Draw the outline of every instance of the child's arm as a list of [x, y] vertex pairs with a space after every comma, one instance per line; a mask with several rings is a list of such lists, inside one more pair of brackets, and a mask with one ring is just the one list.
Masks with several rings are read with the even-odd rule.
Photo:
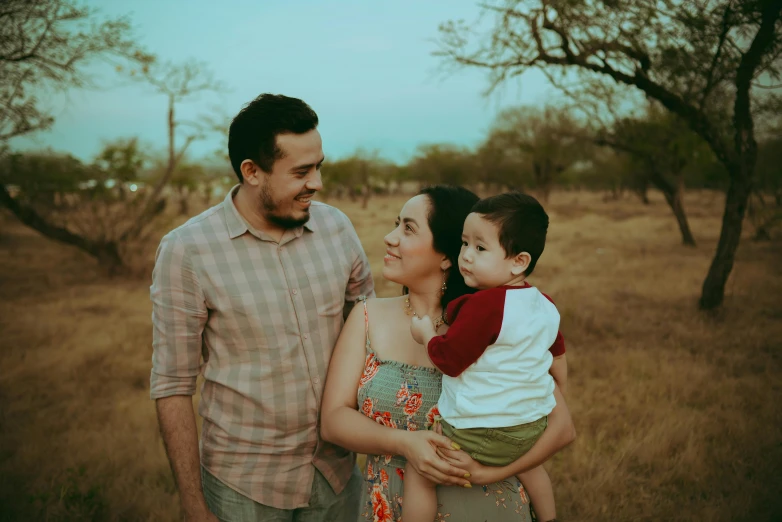
[[563, 396], [566, 396], [567, 388], [567, 365], [566, 354], [563, 354], [554, 358], [550, 369], [550, 373], [562, 393]]
[[[452, 302], [448, 307], [448, 316], [454, 319], [448, 330], [444, 335], [430, 337], [426, 345], [428, 355], [433, 364], [447, 376], [457, 377], [480, 357], [486, 349], [496, 341], [502, 327], [504, 303], [504, 293], [499, 295], [491, 289], [464, 297], [463, 303]], [[452, 313], [458, 305], [458, 313]]]
[[427, 346], [431, 339], [437, 335], [431, 318], [428, 315], [420, 318], [416, 316], [412, 317], [411, 326], [411, 333], [414, 340], [418, 343]]

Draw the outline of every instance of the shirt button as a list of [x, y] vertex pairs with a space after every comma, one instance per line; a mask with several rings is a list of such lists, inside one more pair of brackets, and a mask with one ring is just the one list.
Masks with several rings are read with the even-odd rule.
[[297, 290], [295, 288], [293, 291], [292, 289], [292, 294], [295, 295], [297, 294]]
[[319, 378], [315, 377], [313, 380], [314, 385], [315, 384], [319, 384], [320, 381]]
[[308, 335], [306, 334], [304, 334], [303, 337], [304, 340], [307, 340], [308, 339]]

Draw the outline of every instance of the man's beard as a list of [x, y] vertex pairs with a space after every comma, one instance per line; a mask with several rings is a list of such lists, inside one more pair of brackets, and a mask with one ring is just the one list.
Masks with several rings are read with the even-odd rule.
[[[274, 200], [267, 183], [261, 188], [260, 201], [265, 213], [264, 218], [271, 223], [285, 229], [290, 229], [299, 227], [303, 225], [309, 220], [310, 216], [309, 209], [304, 209], [305, 215], [301, 218], [296, 219], [290, 216], [286, 216], [275, 214], [280, 206]], [[314, 192], [310, 192], [307, 194], [314, 194]], [[298, 196], [306, 195], [305, 193]]]

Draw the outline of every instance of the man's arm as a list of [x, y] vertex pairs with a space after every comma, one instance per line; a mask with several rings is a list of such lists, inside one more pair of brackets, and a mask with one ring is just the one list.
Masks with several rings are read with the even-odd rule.
[[153, 306], [153, 350], [150, 395], [155, 400], [161, 434], [180, 494], [181, 504], [188, 521], [217, 521], [216, 517], [208, 511], [202, 490], [197, 430], [192, 400], [201, 363], [202, 334], [208, 314], [204, 296], [185, 246], [177, 236], [166, 235], [158, 248], [150, 293]]
[[346, 321], [359, 296], [364, 295], [368, 297], [375, 297], [373, 280], [369, 262], [358, 237], [352, 225], [348, 219], [349, 227], [348, 234], [349, 236], [348, 241], [351, 243], [354, 254], [354, 259], [347, 287], [345, 293], [345, 305], [343, 311], [343, 316]]
[[217, 522], [218, 518], [210, 512], [204, 498], [200, 473], [200, 462], [196, 424], [191, 396], [171, 396], [156, 400], [157, 415], [161, 434], [165, 445], [167, 456], [177, 484], [186, 521], [198, 521]]

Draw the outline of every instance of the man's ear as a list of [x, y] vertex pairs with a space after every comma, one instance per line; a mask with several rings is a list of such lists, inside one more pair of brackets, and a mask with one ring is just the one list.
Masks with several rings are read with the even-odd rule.
[[526, 271], [529, 266], [531, 262], [531, 255], [526, 252], [522, 252], [513, 257], [513, 264], [511, 268], [511, 274], [514, 276], [520, 276]]
[[251, 160], [247, 159], [241, 163], [240, 168], [244, 181], [252, 186], [258, 186], [261, 182], [260, 177], [266, 174]]

